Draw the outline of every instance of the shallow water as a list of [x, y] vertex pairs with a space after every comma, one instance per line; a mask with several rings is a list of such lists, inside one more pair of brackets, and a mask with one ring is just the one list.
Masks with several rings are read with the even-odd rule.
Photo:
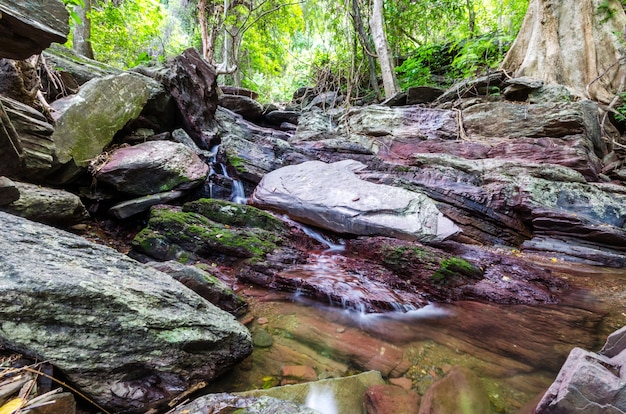
[[[626, 269], [605, 269], [550, 261], [532, 257], [533, 261], [541, 263], [566, 280], [570, 285], [560, 304], [543, 306], [505, 305], [467, 301], [445, 304], [430, 304], [418, 310], [377, 314], [368, 314], [324, 303], [293, 294], [266, 291], [252, 286], [242, 286], [240, 293], [248, 297], [255, 320], [248, 325], [253, 334], [261, 329], [273, 336], [273, 345], [268, 348], [256, 348], [252, 356], [223, 379], [218, 388], [225, 391], [234, 391], [278, 385], [281, 367], [285, 365], [311, 365], [321, 378], [346, 375], [371, 369], [380, 370], [385, 377], [403, 376], [411, 379], [414, 389], [423, 394], [429, 386], [456, 365], [467, 366], [480, 377], [491, 400], [494, 412], [513, 413], [543, 392], [553, 380], [571, 349], [576, 346], [598, 352], [609, 333], [626, 324]], [[326, 256], [318, 264], [302, 268], [303, 277], [324, 277], [324, 273], [334, 269]], [[327, 276], [335, 279], [341, 276], [333, 273]], [[264, 318], [268, 322], [261, 325], [258, 318]]]

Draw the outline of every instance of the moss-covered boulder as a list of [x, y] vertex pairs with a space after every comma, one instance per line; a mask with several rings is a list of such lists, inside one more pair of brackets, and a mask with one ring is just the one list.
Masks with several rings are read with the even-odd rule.
[[255, 227], [281, 234], [285, 233], [286, 228], [284, 223], [273, 215], [269, 213], [251, 206], [239, 204], [217, 199], [202, 199], [186, 203], [183, 207], [183, 211], [197, 213], [205, 217], [217, 222], [232, 226], [243, 227]]
[[146, 228], [139, 232], [133, 241], [134, 249], [138, 252], [159, 260], [177, 260], [183, 262], [200, 258], [220, 258], [226, 263], [235, 261], [239, 259], [260, 259], [277, 248], [282, 242], [282, 237], [274, 232], [256, 227], [237, 227], [227, 224], [217, 222], [197, 213], [169, 207], [156, 207], [151, 210], [151, 214]]
[[134, 73], [126, 72], [121, 74], [97, 78], [85, 83], [77, 94], [57, 100], [53, 104], [56, 125], [53, 137], [57, 151], [56, 156], [60, 164], [67, 165], [71, 162], [73, 168], [69, 168], [58, 180], [64, 182], [71, 180], [97, 156], [102, 152], [103, 148], [109, 144], [115, 134], [129, 121], [136, 118], [150, 98], [162, 91], [161, 85], [150, 78]]

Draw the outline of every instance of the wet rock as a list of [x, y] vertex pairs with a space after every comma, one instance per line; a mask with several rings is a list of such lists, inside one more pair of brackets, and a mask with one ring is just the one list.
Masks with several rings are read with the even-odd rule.
[[357, 162], [345, 162], [330, 164], [317, 161], [312, 161], [297, 165], [285, 167], [267, 174], [259, 184], [250, 198], [250, 203], [257, 206], [282, 212], [297, 220], [339, 233], [362, 235], [382, 235], [427, 241], [442, 240], [455, 234], [458, 230], [455, 224], [440, 213], [432, 200], [420, 193], [407, 191], [396, 187], [374, 184], [360, 179], [354, 171], [361, 169], [365, 166]]
[[213, 127], [214, 116], [217, 106], [218, 98], [217, 75], [214, 68], [202, 58], [195, 48], [189, 48], [168, 63], [167, 70], [164, 74], [160, 74], [156, 77], [161, 81], [176, 103], [185, 130], [202, 149], [208, 149], [217, 142], [214, 142]]
[[299, 404], [275, 398], [265, 396], [255, 397], [246, 397], [229, 394], [212, 394], [198, 398], [171, 411], [172, 414], [204, 414], [216, 412], [244, 412], [247, 414], [319, 414], [319, 412]]
[[271, 347], [274, 341], [271, 335], [265, 329], [261, 328], [257, 328], [252, 332], [253, 346], [261, 348], [267, 348]]
[[58, 367], [74, 385], [96, 402], [111, 411], [145, 411], [149, 404], [165, 399], [169, 400], [198, 380], [211, 380], [248, 355], [252, 349], [249, 332], [229, 314], [217, 308], [167, 275], [143, 266], [112, 249], [91, 243], [80, 237], [0, 212], [4, 235], [0, 241], [0, 272], [3, 276], [0, 288], [0, 336], [3, 347], [42, 358]]
[[283, 366], [281, 373], [282, 378], [281, 385], [297, 384], [300, 383], [315, 381], [318, 379], [317, 374], [314, 369], [308, 366]]
[[489, 398], [479, 378], [470, 370], [460, 366], [456, 366], [442, 379], [438, 381], [431, 386], [423, 397], [420, 405], [419, 414], [479, 413], [488, 414], [491, 410]]
[[42, 7], [40, 2], [33, 0], [8, 0], [0, 4], [0, 13], [2, 17], [0, 21], [0, 57], [15, 59], [25, 59], [33, 55], [38, 54], [54, 42], [62, 44], [66, 42], [69, 31], [69, 14], [63, 3], [58, 0], [52, 0], [46, 3], [46, 8]]
[[102, 165], [93, 165], [96, 179], [100, 182], [111, 186], [121, 193], [139, 196], [164, 192], [175, 189], [183, 190], [192, 188], [201, 184], [209, 174], [209, 166], [205, 163], [190, 149], [184, 145], [167, 141], [150, 141], [138, 145], [119, 148], [110, 153]]
[[247, 311], [247, 303], [222, 281], [217, 277], [199, 266], [192, 266], [172, 261], [166, 262], [149, 262], [148, 265], [171, 276], [219, 308], [236, 316], [241, 316]]
[[419, 410], [420, 396], [414, 391], [406, 390], [400, 387], [393, 385], [376, 385], [369, 388], [365, 395], [365, 405], [368, 414], [394, 414], [398, 413], [409, 414], [417, 414]]
[[265, 390], [253, 390], [237, 394], [248, 397], [267, 396], [306, 405], [321, 412], [330, 412], [333, 407], [336, 413], [360, 413], [362, 410], [365, 392], [371, 386], [384, 383], [379, 372], [370, 371], [360, 374], [341, 378], [322, 380], [314, 382], [276, 387]]
[[153, 207], [146, 227], [139, 232], [133, 241], [133, 246], [136, 251], [149, 256], [157, 260], [193, 260], [199, 257], [210, 258], [220, 258], [226, 264], [231, 264], [235, 261], [248, 258], [260, 258], [276, 249], [283, 239], [280, 235], [270, 231], [255, 227], [236, 227], [214, 221], [198, 213], [181, 211], [177, 208], [164, 207]]
[[12, 214], [27, 218], [31, 220], [56, 226], [70, 226], [85, 221], [89, 216], [81, 200], [78, 196], [63, 190], [48, 188], [26, 183], [15, 182], [15, 186], [19, 192], [19, 199], [9, 204], [2, 207], [2, 210]]
[[127, 72], [122, 74], [93, 79], [84, 85], [77, 94], [55, 101], [52, 105], [55, 110], [53, 114], [56, 124], [52, 138], [56, 146], [58, 163], [63, 164], [65, 169], [57, 174], [55, 178], [59, 184], [71, 181], [93, 161], [112, 140], [114, 135], [130, 120], [137, 117], [150, 97], [161, 89], [160, 85], [153, 80], [142, 75]]
[[218, 157], [225, 160], [235, 168], [239, 177], [255, 184], [259, 182], [264, 175], [291, 162], [296, 161], [302, 157], [287, 141], [289, 134], [269, 128], [264, 128], [251, 123], [223, 108], [218, 108], [215, 116], [219, 126], [219, 130], [216, 134], [221, 140]]
[[219, 97], [218, 104], [230, 110], [237, 114], [241, 115], [245, 119], [251, 121], [257, 121], [263, 116], [263, 106], [252, 98], [246, 96], [236, 95], [224, 94]]

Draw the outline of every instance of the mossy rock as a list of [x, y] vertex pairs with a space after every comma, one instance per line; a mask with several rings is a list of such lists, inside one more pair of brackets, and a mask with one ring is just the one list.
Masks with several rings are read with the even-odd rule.
[[234, 227], [213, 221], [199, 214], [166, 207], [153, 209], [147, 227], [138, 233], [133, 242], [133, 246], [140, 252], [162, 260], [184, 257], [179, 248], [193, 255], [204, 257], [229, 256], [235, 258], [260, 258], [276, 249], [282, 241], [281, 237], [273, 232], [258, 228], [248, 228]]
[[436, 270], [431, 277], [435, 282], [444, 283], [460, 278], [481, 279], [483, 275], [483, 271], [478, 267], [459, 257], [454, 256], [441, 260], [439, 269]]
[[222, 200], [205, 198], [186, 203], [183, 207], [183, 211], [197, 213], [214, 221], [232, 226], [243, 227], [254, 227], [283, 234], [287, 230], [285, 224], [280, 220], [269, 213], [254, 207], [246, 205], [238, 204]]

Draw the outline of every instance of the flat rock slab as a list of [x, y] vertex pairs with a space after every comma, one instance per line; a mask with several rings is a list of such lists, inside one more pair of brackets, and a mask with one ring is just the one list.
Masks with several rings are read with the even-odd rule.
[[0, 343], [4, 348], [49, 361], [63, 371], [71, 382], [97, 403], [114, 412], [145, 411], [149, 404], [173, 397], [200, 381], [210, 381], [252, 352], [250, 332], [231, 315], [219, 309], [164, 273], [147, 267], [110, 248], [92, 243], [78, 236], [0, 212], [0, 225], [4, 229], [0, 243]]
[[458, 227], [438, 210], [434, 202], [422, 193], [405, 190], [401, 188], [371, 183], [360, 179], [354, 171], [363, 168], [363, 164], [353, 161], [340, 162], [329, 164], [318, 161], [311, 161], [296, 165], [284, 167], [265, 175], [250, 198], [250, 203], [257, 206], [286, 213], [294, 219], [339, 233], [359, 235], [381, 235], [400, 238], [427, 241], [443, 240], [459, 232]]

